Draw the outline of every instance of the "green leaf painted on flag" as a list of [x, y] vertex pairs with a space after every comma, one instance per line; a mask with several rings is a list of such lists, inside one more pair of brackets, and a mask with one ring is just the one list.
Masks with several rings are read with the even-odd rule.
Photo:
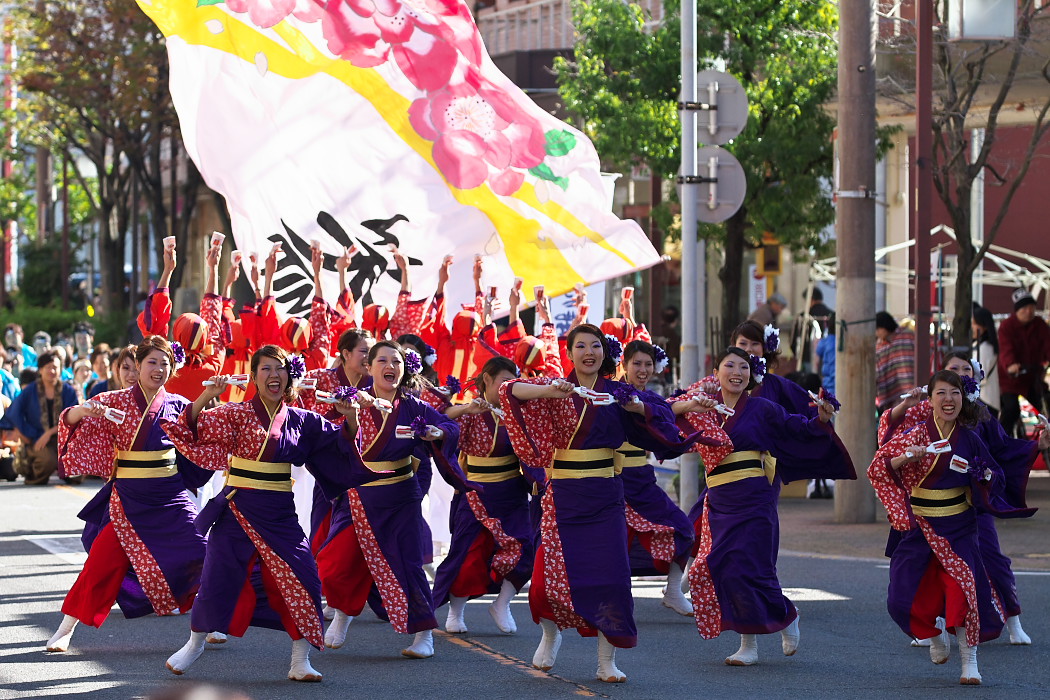
[[551, 130], [546, 132], [545, 136], [546, 142], [546, 153], [554, 157], [567, 155], [576, 145], [576, 137], [570, 132], [566, 130]]
[[208, 6], [220, 4], [224, 4], [225, 0], [197, 0], [197, 7]]
[[568, 178], [555, 175], [549, 166], [545, 162], [528, 170], [529, 173], [543, 180], [551, 182], [566, 191], [569, 183]]

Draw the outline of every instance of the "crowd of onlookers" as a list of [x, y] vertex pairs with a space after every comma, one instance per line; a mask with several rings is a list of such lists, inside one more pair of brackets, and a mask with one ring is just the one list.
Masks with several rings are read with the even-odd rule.
[[72, 336], [62, 336], [54, 340], [45, 332], [39, 332], [27, 339], [22, 328], [14, 323], [3, 328], [5, 353], [0, 371], [0, 427], [0, 479], [14, 481], [20, 474], [28, 485], [45, 484], [54, 473], [69, 483], [77, 483], [84, 477], [66, 477], [58, 464], [57, 442], [59, 416], [64, 408], [78, 404], [104, 391], [128, 387], [137, 380], [132, 346], [113, 349], [107, 343], [94, 344], [94, 329], [87, 322], [75, 325]]

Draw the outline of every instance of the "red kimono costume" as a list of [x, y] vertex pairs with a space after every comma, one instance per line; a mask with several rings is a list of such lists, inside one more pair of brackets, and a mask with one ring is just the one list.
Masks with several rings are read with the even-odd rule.
[[218, 295], [207, 293], [201, 300], [200, 315], [184, 314], [177, 319], [173, 328], [173, 340], [181, 343], [186, 355], [185, 364], [171, 377], [166, 385], [167, 390], [185, 397], [192, 402], [203, 392], [202, 382], [216, 375], [220, 374], [225, 360], [225, 343], [221, 332], [222, 298]]
[[338, 356], [338, 342], [344, 332], [358, 326], [355, 319], [353, 296], [348, 289], [344, 289], [340, 294], [331, 315], [331, 321], [329, 335], [329, 352], [332, 357]]
[[482, 296], [477, 294], [474, 307], [464, 305], [463, 310], [456, 314], [452, 322], [451, 331], [445, 324], [445, 301], [443, 296], [435, 298], [436, 306], [435, 318], [431, 332], [433, 340], [423, 339], [436, 349], [438, 357], [434, 369], [438, 377], [443, 379], [448, 376], [453, 376], [464, 385], [477, 374], [478, 369], [474, 362], [475, 349], [479, 332], [483, 301]]
[[172, 306], [168, 287], [158, 287], [146, 299], [143, 311], [139, 313], [137, 320], [138, 326], [144, 337], [156, 335], [166, 338], [168, 337]]
[[[252, 340], [254, 336], [257, 317], [255, 305], [245, 305], [239, 319], [233, 318], [232, 300], [227, 300], [224, 304], [224, 315], [228, 320], [230, 332], [226, 358], [222, 370], [222, 374], [249, 374], [251, 357], [253, 351]], [[256, 392], [254, 384], [248, 384], [246, 388], [229, 385], [220, 400], [225, 403], [236, 402], [252, 399]]]
[[410, 293], [406, 291], [399, 293], [394, 312], [389, 327], [391, 337], [395, 340], [406, 334], [420, 335], [428, 305], [428, 299], [426, 298], [414, 301], [410, 300]]
[[496, 356], [502, 356], [513, 360], [518, 343], [527, 336], [523, 323], [518, 319], [501, 332], [497, 333], [495, 325], [490, 323], [481, 329], [476, 346], [474, 356], [474, 364], [480, 370], [489, 359]]
[[102, 393], [94, 400], [127, 413], [124, 422], [118, 425], [104, 418], [86, 417], [71, 427], [62, 415], [59, 433], [60, 458], [68, 474], [89, 474], [109, 480], [79, 515], [86, 523], [83, 539], [89, 557], [62, 605], [63, 612], [91, 626], [100, 627], [116, 600], [128, 619], [153, 613], [168, 615], [189, 609], [198, 590], [206, 540], [193, 526], [197, 512], [185, 491], [205, 484], [210, 475], [178, 454], [160, 426], [161, 419], [175, 419], [187, 404], [185, 398], [161, 390], [149, 401], [138, 384], [128, 389]]

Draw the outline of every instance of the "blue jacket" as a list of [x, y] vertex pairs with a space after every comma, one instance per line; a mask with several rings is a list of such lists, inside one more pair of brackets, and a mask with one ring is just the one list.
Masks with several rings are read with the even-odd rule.
[[[37, 380], [26, 387], [14, 400], [7, 414], [13, 426], [29, 439], [34, 441], [40, 438], [47, 429], [41, 423], [41, 415], [38, 390], [40, 385]], [[67, 408], [78, 405], [76, 390], [69, 383], [62, 383], [62, 398], [63, 406]]]
[[[0, 392], [13, 402], [20, 392], [21, 388], [17, 379], [9, 371], [0, 368]], [[8, 408], [4, 415], [0, 420], [0, 430], [11, 430], [14, 426], [7, 414], [11, 410]]]

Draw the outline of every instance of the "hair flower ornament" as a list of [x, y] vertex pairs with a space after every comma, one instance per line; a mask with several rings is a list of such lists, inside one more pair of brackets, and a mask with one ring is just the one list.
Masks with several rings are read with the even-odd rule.
[[765, 351], [769, 353], [774, 353], [779, 349], [780, 341], [780, 331], [771, 324], [767, 324], [764, 329], [764, 343]]
[[666, 369], [668, 365], [668, 356], [665, 350], [661, 347], [657, 345], [653, 345], [655, 360], [655, 370], [656, 374], [662, 374]]
[[410, 374], [416, 375], [420, 373], [422, 369], [422, 360], [419, 354], [414, 349], [409, 348], [405, 350], [405, 369]]
[[756, 384], [761, 384], [764, 379], [767, 372], [767, 364], [765, 358], [753, 355], [749, 355], [749, 361], [751, 372]]

